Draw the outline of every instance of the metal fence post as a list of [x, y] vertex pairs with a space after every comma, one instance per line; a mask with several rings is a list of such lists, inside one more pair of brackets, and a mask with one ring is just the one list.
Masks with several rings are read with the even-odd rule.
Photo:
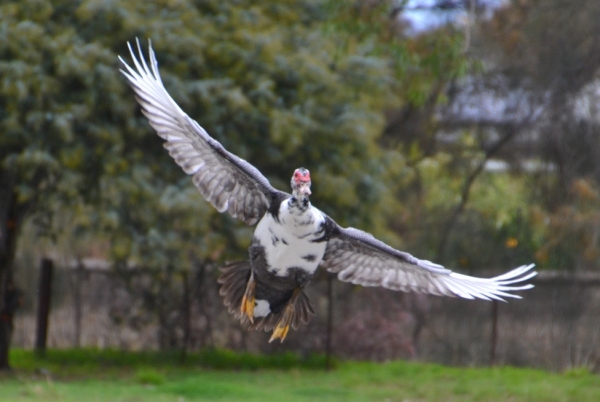
[[51, 297], [51, 286], [53, 270], [53, 261], [44, 257], [41, 262], [41, 267], [38, 292], [38, 299], [37, 322], [35, 348], [37, 356], [44, 356], [46, 351], [46, 345], [49, 313]]
[[490, 357], [490, 365], [493, 366], [496, 364], [496, 356], [498, 333], [498, 301], [493, 299], [492, 304], [492, 330], [491, 334]]

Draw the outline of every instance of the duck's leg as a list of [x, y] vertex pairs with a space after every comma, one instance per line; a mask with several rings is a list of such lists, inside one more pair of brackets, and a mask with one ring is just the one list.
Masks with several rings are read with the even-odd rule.
[[241, 310], [242, 316], [246, 315], [251, 323], [255, 322], [254, 321], [255, 295], [256, 289], [256, 283], [252, 272], [246, 286], [246, 289], [243, 298], [242, 297]]
[[276, 339], [281, 339], [281, 342], [283, 342], [289, 330], [295, 310], [295, 304], [298, 297], [301, 294], [302, 290], [300, 287], [295, 287], [292, 296], [285, 307], [283, 314], [273, 331], [272, 335], [269, 342], [271, 342]]

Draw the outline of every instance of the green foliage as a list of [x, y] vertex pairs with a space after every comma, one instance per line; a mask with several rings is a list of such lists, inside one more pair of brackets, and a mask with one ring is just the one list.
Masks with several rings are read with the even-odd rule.
[[[509, 171], [489, 171], [480, 165], [488, 160], [485, 150], [489, 141], [480, 131], [466, 130], [457, 134], [453, 142], [433, 152], [426, 153], [416, 142], [411, 144], [408, 154], [412, 170], [407, 177], [407, 183], [399, 193], [406, 211], [395, 219], [394, 225], [405, 230], [403, 238], [411, 252], [418, 256], [426, 256], [445, 266], [475, 274], [481, 269], [494, 270], [518, 265], [534, 260], [535, 251], [539, 245], [530, 219], [531, 182], [523, 175]], [[444, 232], [444, 227], [456, 213], [457, 208], [462, 205], [450, 232]], [[446, 247], [440, 249], [442, 242]]]
[[[233, 225], [224, 218], [213, 218], [214, 213], [192, 192], [190, 180], [179, 182], [183, 175], [160, 148], [160, 140], [152, 134], [116, 68], [116, 53], [126, 55], [125, 42], [136, 37], [152, 38], [166, 86], [183, 108], [231, 151], [256, 164], [279, 187], [286, 188], [290, 172], [301, 164], [313, 169], [316, 186], [339, 185], [314, 200], [343, 223], [384, 232], [385, 215], [393, 211], [394, 201], [382, 191], [393, 186], [394, 164], [403, 163], [399, 155], [388, 156], [374, 143], [384, 127], [380, 108], [394, 97], [388, 86], [394, 80], [384, 59], [371, 56], [367, 50], [346, 51], [333, 60], [338, 43], [320, 34], [323, 14], [319, 2], [289, 1], [270, 4], [250, 1], [232, 4], [220, 2], [150, 2], [90, 1], [78, 2], [45, 1], [9, 3], [2, 6], [4, 42], [0, 45], [6, 82], [2, 98], [8, 112], [0, 122], [3, 130], [2, 165], [21, 171], [20, 199], [25, 201], [40, 193], [43, 183], [31, 183], [34, 173], [44, 168], [44, 183], [54, 180], [45, 195], [61, 190], [64, 202], [77, 203], [80, 197], [101, 202], [100, 214], [90, 222], [88, 215], [81, 224], [89, 226], [101, 224], [114, 240], [113, 256], [116, 260], [135, 259], [142, 263], [164, 266], [164, 260], [176, 261], [178, 266], [187, 265], [192, 239], [207, 238], [206, 244], [195, 247], [193, 254], [202, 260], [219, 248], [239, 255], [239, 244], [229, 244], [229, 236], [210, 237], [211, 230], [224, 232]], [[196, 217], [173, 231], [181, 216]]]
[[11, 350], [11, 356], [16, 368], [32, 372], [41, 368], [54, 373], [60, 373], [70, 376], [95, 375], [105, 371], [112, 371], [116, 369], [139, 369], [135, 376], [146, 371], [150, 372], [167, 368], [172, 369], [179, 367], [192, 367], [196, 366], [209, 369], [226, 370], [244, 370], [277, 369], [287, 370], [296, 368], [315, 369], [321, 369], [325, 367], [325, 357], [317, 354], [302, 357], [290, 352], [269, 355], [245, 353], [238, 353], [223, 349], [208, 349], [187, 354], [183, 364], [180, 351], [151, 351], [135, 352], [107, 349], [82, 348], [84, 349], [52, 349], [47, 351], [46, 355], [42, 358], [37, 357], [33, 351], [16, 349]]
[[595, 87], [600, 60], [598, 56], [600, 48], [598, 19], [600, 15], [600, 3], [593, 0], [580, 1], [576, 4], [565, 0], [512, 1], [495, 12], [493, 18], [481, 22], [479, 31], [483, 40], [481, 48], [487, 59], [491, 61], [488, 76], [489, 83], [503, 81], [499, 88], [495, 83], [488, 86], [493, 92], [511, 94], [503, 98], [510, 103], [509, 96], [524, 97], [523, 109], [538, 110], [537, 115], [522, 131], [537, 132], [534, 149], [523, 152], [526, 158], [536, 158], [537, 172], [530, 174], [527, 185], [529, 212], [526, 218], [531, 233], [528, 245], [536, 260], [543, 267], [566, 270], [592, 270], [598, 267], [597, 217], [595, 212], [598, 208], [597, 188], [600, 181], [597, 168], [598, 164], [598, 119], [593, 107], [582, 107], [583, 103], [597, 104], [596, 96], [589, 97], [589, 89]]
[[577, 368], [573, 368], [565, 371], [564, 374], [565, 377], [576, 378], [587, 378], [594, 374], [587, 368], [583, 368], [579, 367]]
[[[388, 82], [401, 103], [408, 103], [418, 106], [423, 105], [435, 86], [463, 76], [472, 68], [470, 59], [463, 55], [463, 35], [451, 26], [423, 35], [412, 37], [404, 35], [402, 23], [397, 14], [398, 2], [386, 0], [368, 1], [330, 0], [326, 2], [328, 11], [332, 17], [327, 26], [327, 32], [331, 34], [339, 44], [338, 54], [351, 53], [358, 51], [365, 52], [373, 61], [386, 63], [390, 66], [394, 79]], [[355, 85], [362, 82], [365, 87], [374, 85], [370, 80], [364, 80], [362, 76], [352, 81]], [[398, 105], [387, 100], [385, 107], [389, 108]]]
[[553, 211], [549, 211], [537, 206], [532, 207], [531, 224], [537, 235], [536, 257], [541, 264], [554, 268], [558, 268], [569, 271], [580, 269], [595, 269], [600, 261], [598, 234], [598, 224], [600, 220], [599, 208], [600, 204], [600, 188], [593, 179], [580, 178], [574, 181], [570, 187], [565, 204]]
[[135, 377], [136, 381], [142, 384], [155, 385], [159, 385], [165, 382], [165, 379], [163, 375], [152, 369], [141, 369], [136, 372]]

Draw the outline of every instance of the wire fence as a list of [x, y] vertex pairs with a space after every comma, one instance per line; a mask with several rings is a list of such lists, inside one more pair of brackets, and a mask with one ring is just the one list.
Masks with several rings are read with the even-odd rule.
[[[293, 351], [302, 354], [325, 353], [329, 339], [331, 351], [335, 357], [384, 361], [401, 358], [455, 365], [515, 365], [557, 370], [581, 367], [600, 372], [600, 275], [593, 273], [568, 273], [543, 272], [533, 280], [535, 288], [522, 293], [523, 300], [511, 300], [507, 303], [464, 300], [402, 293], [373, 288], [363, 288], [328, 279], [324, 273], [307, 289], [317, 313], [310, 323], [289, 334], [284, 343], [268, 343], [269, 334], [244, 331], [227, 313], [218, 294], [216, 267], [206, 266], [191, 272], [163, 295], [151, 292], [152, 282], [144, 270], [131, 270], [125, 279], [102, 261], [89, 261], [55, 269], [46, 346], [53, 348], [80, 347], [116, 348], [134, 350], [173, 348], [192, 350], [208, 347], [221, 347], [263, 353]], [[36, 270], [30, 270], [26, 280], [20, 281], [28, 298], [14, 320], [13, 347], [32, 348], [36, 343]]]

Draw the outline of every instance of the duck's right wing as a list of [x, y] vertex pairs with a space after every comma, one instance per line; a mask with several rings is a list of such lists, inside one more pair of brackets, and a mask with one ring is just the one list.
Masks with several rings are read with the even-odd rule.
[[271, 186], [268, 180], [252, 165], [228, 151], [180, 108], [166, 90], [160, 77], [157, 60], [150, 44], [149, 46], [150, 68], [146, 63], [138, 40], [139, 62], [129, 42], [128, 44], [135, 68], [130, 67], [120, 56], [119, 58], [124, 68], [121, 71], [135, 91], [137, 99], [150, 124], [165, 141], [164, 146], [175, 161], [186, 173], [192, 176], [193, 182], [203, 196], [220, 212], [228, 212], [232, 216], [240, 219], [250, 226], [260, 220], [272, 203], [282, 193]]

